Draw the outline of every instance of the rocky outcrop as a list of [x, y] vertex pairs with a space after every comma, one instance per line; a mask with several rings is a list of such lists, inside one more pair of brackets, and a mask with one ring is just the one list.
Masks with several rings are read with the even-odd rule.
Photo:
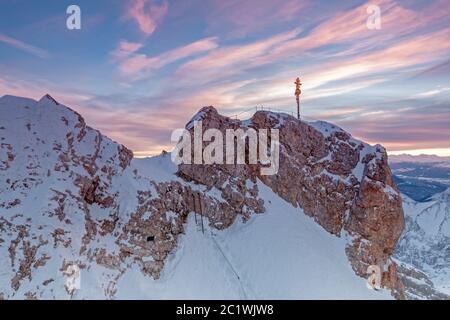
[[194, 137], [193, 122], [202, 120], [203, 131], [213, 128], [218, 129], [225, 135], [225, 129], [263, 129], [278, 128], [280, 137], [280, 161], [278, 174], [272, 175], [260, 175], [261, 163], [253, 165], [180, 165], [178, 175], [182, 178], [216, 188], [224, 192], [224, 185], [235, 190], [249, 179], [253, 180], [258, 179], [271, 188], [274, 192], [294, 206], [299, 207], [330, 233], [341, 236], [344, 231], [352, 237], [346, 251], [353, 268], [359, 276], [366, 277], [369, 265], [378, 265], [383, 272], [383, 285], [392, 289], [401, 297], [402, 287], [396, 276], [396, 266], [390, 259], [404, 226], [404, 221], [401, 198], [392, 177], [385, 149], [379, 145], [372, 147], [354, 139], [342, 129], [324, 122], [306, 123], [288, 115], [261, 111], [257, 112], [250, 120], [243, 122], [219, 115], [213, 107], [204, 107], [186, 127]]
[[383, 151], [378, 159], [374, 153], [365, 156], [362, 160], [365, 165], [363, 176], [359, 189], [349, 213], [349, 217], [345, 227], [355, 238], [352, 245], [348, 249], [348, 254], [358, 275], [365, 274], [368, 265], [377, 265], [386, 271], [383, 278], [385, 285], [396, 289], [401, 297], [403, 288], [396, 274], [396, 265], [389, 260], [392, 255], [404, 228], [404, 218], [401, 198], [392, 177], [385, 151]]
[[177, 246], [178, 236], [183, 233], [186, 220], [189, 213], [194, 212], [200, 224], [209, 224], [213, 227], [219, 229], [228, 228], [240, 214], [245, 220], [253, 213], [263, 212], [262, 200], [256, 198], [257, 186], [253, 186], [253, 196], [242, 197], [242, 201], [238, 203], [234, 202], [232, 197], [220, 200], [206, 191], [195, 190], [191, 187], [179, 182], [171, 181], [172, 182], [153, 183], [154, 193], [142, 191], [138, 192], [138, 208], [131, 216], [130, 220], [123, 226], [122, 233], [119, 238], [121, 247], [121, 251], [138, 259], [142, 271], [155, 279], [159, 279], [166, 258], [173, 250]]

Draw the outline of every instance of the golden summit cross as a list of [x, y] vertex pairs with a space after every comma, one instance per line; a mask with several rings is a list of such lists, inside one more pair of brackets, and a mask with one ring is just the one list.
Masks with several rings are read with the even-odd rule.
[[296, 81], [294, 83], [296, 86], [295, 94], [297, 103], [297, 117], [300, 121], [300, 98], [299, 98], [301, 94], [301, 86], [302, 84], [299, 77], [297, 77]]

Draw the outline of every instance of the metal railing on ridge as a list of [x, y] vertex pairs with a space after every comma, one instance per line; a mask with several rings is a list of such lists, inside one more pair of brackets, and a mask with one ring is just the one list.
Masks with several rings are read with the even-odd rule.
[[[244, 110], [236, 114], [230, 115], [226, 115], [230, 118], [236, 119], [245, 119], [249, 118], [254, 115], [257, 111], [265, 111], [283, 113], [290, 115], [296, 118], [296, 112], [284, 109], [279, 109], [275, 107], [270, 107], [264, 106], [260, 105], [262, 106], [255, 106]], [[317, 119], [307, 116], [301, 115], [301, 119], [303, 120], [312, 121], [317, 121]]]

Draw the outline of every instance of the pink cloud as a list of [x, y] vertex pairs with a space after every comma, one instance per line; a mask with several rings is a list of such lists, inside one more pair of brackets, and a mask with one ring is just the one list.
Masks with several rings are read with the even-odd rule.
[[77, 104], [81, 101], [91, 100], [92, 96], [78, 92], [77, 90], [68, 90], [43, 79], [35, 79], [31, 81], [20, 80], [14, 77], [0, 77], [0, 96], [5, 95], [11, 95], [30, 98], [38, 100], [47, 93], [51, 94], [56, 100], [60, 99], [64, 100], [67, 105]]
[[[136, 54], [129, 50], [124, 52], [129, 53], [121, 63], [119, 67], [121, 72], [126, 75], [138, 75], [139, 73], [146, 72], [150, 70], [158, 69], [178, 60], [203, 52], [209, 51], [218, 47], [217, 38], [213, 37], [202, 39], [184, 46], [179, 47], [156, 56], [148, 56], [144, 54]], [[126, 45], [136, 50], [142, 47], [135, 44], [128, 44]], [[124, 51], [119, 44], [119, 52], [123, 53]]]
[[[185, 76], [187, 81], [212, 81], [243, 73], [248, 69], [281, 62], [285, 63], [289, 59], [306, 53], [310, 50], [334, 44], [348, 44], [349, 48], [344, 49], [333, 56], [336, 60], [336, 66], [332, 65], [332, 70], [320, 65], [322, 72], [310, 82], [311, 87], [316, 87], [327, 82], [369, 72], [379, 72], [397, 67], [403, 67], [429, 61], [442, 54], [447, 45], [441, 45], [432, 39], [437, 34], [439, 41], [447, 41], [447, 37], [442, 32], [438, 34], [429, 31], [427, 36], [425, 27], [444, 21], [446, 16], [443, 12], [450, 12], [450, 6], [445, 5], [439, 10], [433, 4], [418, 12], [403, 7], [390, 0], [380, 0], [369, 2], [380, 6], [382, 10], [382, 30], [368, 30], [366, 23], [368, 16], [366, 3], [347, 12], [339, 12], [319, 25], [306, 36], [299, 38], [299, 29], [276, 35], [266, 39], [244, 45], [224, 47], [212, 51], [206, 55], [188, 62], [182, 66], [178, 72], [177, 76]], [[410, 57], [404, 52], [393, 52], [397, 49], [383, 50], [383, 46], [391, 43], [391, 48], [401, 47], [398, 51], [406, 49], [411, 51], [414, 44], [416, 52]], [[420, 50], [417, 46], [428, 45], [427, 50]], [[348, 64], [344, 57], [352, 57]], [[426, 51], [430, 54], [428, 58], [422, 53]], [[367, 59], [359, 53], [364, 51]], [[418, 37], [412, 34], [420, 32]], [[358, 52], [360, 56], [354, 57]], [[426, 33], [422, 37], [420, 33]]]
[[234, 73], [259, 65], [262, 58], [270, 53], [275, 47], [283, 44], [294, 38], [301, 32], [298, 28], [287, 32], [281, 33], [266, 39], [243, 45], [221, 48], [212, 51], [207, 55], [188, 62], [182, 66], [178, 72], [179, 75], [198, 75], [198, 78], [213, 80], [213, 78], [229, 76]]
[[0, 42], [2, 42], [32, 54], [41, 58], [45, 58], [49, 57], [49, 53], [45, 50], [34, 46], [24, 42], [17, 39], [12, 38], [5, 35], [0, 34]]
[[303, 87], [306, 89], [312, 89], [333, 81], [351, 78], [356, 76], [380, 73], [411, 67], [416, 67], [425, 64], [445, 59], [450, 52], [450, 27], [442, 30], [415, 37], [398, 43], [385, 49], [357, 57], [339, 60], [320, 66], [315, 72], [311, 72], [308, 76], [308, 80]]
[[447, 105], [423, 105], [425, 106], [400, 109], [390, 109], [386, 112], [381, 111], [377, 113], [371, 112], [361, 113], [356, 117], [340, 121], [339, 123], [350, 130], [354, 136], [373, 144], [377, 143], [381, 143], [391, 151], [418, 149], [443, 148], [450, 148], [450, 128], [448, 124], [450, 120], [450, 114], [447, 109]]
[[141, 43], [130, 42], [125, 40], [121, 40], [117, 48], [111, 53], [111, 56], [116, 59], [121, 59], [125, 58], [129, 56], [143, 47], [143, 44]]
[[[266, 59], [270, 61], [282, 59], [294, 56], [311, 49], [333, 44], [352, 44], [352, 49], [346, 50], [336, 55], [350, 54], [363, 49], [382, 44], [407, 34], [411, 34], [419, 28], [428, 24], [437, 17], [419, 13], [396, 4], [394, 0], [375, 0], [361, 5], [347, 12], [338, 12], [331, 18], [326, 20], [311, 31], [307, 36], [296, 39], [276, 48]], [[372, 30], [368, 29], [366, 23], [369, 16], [366, 10], [369, 4], [379, 6], [381, 10], [381, 20], [382, 24], [380, 30]]]
[[[175, 88], [182, 81], [196, 84], [188, 94], [172, 95], [156, 102], [157, 110], [148, 116], [147, 120], [158, 119], [169, 114], [176, 115], [170, 123], [163, 124], [173, 128], [184, 124], [201, 105], [214, 105], [230, 114], [239, 109], [259, 104], [288, 105], [292, 102], [292, 81], [295, 70], [275, 74], [266, 78], [250, 79], [246, 80], [246, 76], [242, 76], [240, 81], [229, 82], [231, 76], [241, 74], [247, 69], [286, 60], [312, 49], [329, 44], [351, 43], [351, 54], [340, 54], [332, 60], [307, 68], [304, 81], [305, 99], [310, 99], [340, 94], [374, 85], [386, 80], [378, 74], [414, 67], [417, 68], [446, 57], [450, 51], [449, 28], [435, 31], [424, 28], [435, 22], [442, 21], [444, 9], [433, 15], [429, 7], [418, 13], [397, 5], [392, 1], [379, 1], [383, 11], [383, 22], [381, 30], [368, 30], [366, 26], [367, 13], [364, 5], [345, 13], [340, 13], [318, 26], [309, 34], [299, 39], [300, 29], [278, 34], [262, 40], [242, 45], [212, 48], [207, 54], [187, 62], [180, 68], [175, 76], [178, 81], [169, 85], [163, 92], [179, 92]], [[344, 110], [325, 112], [314, 116], [340, 119], [355, 118], [354, 122], [347, 122], [352, 131], [366, 140], [383, 143], [392, 148], [395, 143], [406, 145], [405, 137], [398, 137], [397, 142], [382, 137], [377, 127], [364, 126], [369, 119], [374, 119], [373, 126], [386, 117], [386, 113], [366, 113], [360, 122], [360, 108], [349, 108]], [[150, 66], [154, 68], [164, 61], [163, 57], [179, 57], [174, 51], [155, 57], [142, 56], [134, 61], [137, 70], [142, 70], [139, 66], [144, 64], [144, 69]], [[318, 87], [335, 81], [375, 75], [375, 79], [345, 84], [323, 89]], [[169, 145], [168, 129], [161, 128], [158, 146]], [[141, 138], [132, 143], [145, 154], [149, 149], [142, 146], [145, 139]], [[359, 51], [361, 45], [363, 49], [374, 45], [375, 50]], [[422, 143], [416, 142], [419, 146], [431, 145], [428, 139]], [[392, 122], [396, 122], [403, 116], [399, 113]], [[204, 84], [222, 80], [218, 85]], [[383, 47], [383, 41], [393, 40]], [[438, 141], [435, 145], [442, 145], [442, 141]]]
[[152, 0], [133, 0], [129, 9], [128, 8], [127, 17], [130, 19], [134, 19], [143, 33], [150, 35], [154, 32], [157, 26], [164, 18], [168, 11], [168, 1], [164, 0], [161, 4], [156, 3]]
[[238, 37], [244, 36], [252, 32], [262, 30], [274, 24], [279, 24], [284, 22], [293, 20], [308, 1], [304, 0], [248, 0], [244, 1], [238, 0], [212, 0], [208, 5], [209, 10], [206, 17], [209, 24], [209, 29], [213, 32], [222, 32], [227, 29], [231, 35]]

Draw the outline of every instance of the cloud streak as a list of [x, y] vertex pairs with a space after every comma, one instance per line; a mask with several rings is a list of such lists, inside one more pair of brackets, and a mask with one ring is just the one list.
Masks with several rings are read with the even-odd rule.
[[40, 58], [47, 58], [51, 55], [45, 50], [35, 46], [29, 44], [24, 42], [17, 39], [12, 38], [2, 34], [0, 34], [0, 42], [2, 42], [9, 45], [24, 51], [32, 54]]
[[[271, 62], [265, 61], [265, 57], [277, 46], [281, 45], [296, 37], [301, 31], [298, 27], [290, 31], [281, 33], [263, 40], [258, 41], [248, 44], [220, 48], [213, 50], [205, 56], [194, 59], [186, 63], [178, 70], [177, 75], [182, 76], [188, 75], [195, 76], [196, 81], [210, 81], [216, 79], [225, 78], [250, 68], [260, 66]], [[189, 77], [189, 82], [193, 79]]]
[[125, 58], [120, 64], [119, 69], [123, 75], [138, 75], [152, 70], [159, 69], [171, 63], [200, 53], [212, 50], [218, 47], [217, 38], [213, 37], [202, 39], [184, 46], [173, 49], [156, 56], [148, 56], [145, 54], [134, 52], [141, 48], [143, 44], [125, 42], [121, 42], [118, 49], [113, 52], [113, 56]]
[[130, 42], [126, 40], [121, 40], [118, 46], [111, 54], [112, 57], [117, 60], [124, 59], [128, 57], [138, 50], [143, 47], [143, 44], [141, 43]]
[[208, 13], [206, 17], [209, 27], [210, 32], [219, 32], [225, 30], [229, 37], [242, 37], [254, 32], [260, 31], [265, 29], [272, 25], [294, 20], [302, 9], [306, 6], [309, 1], [303, 0], [248, 0], [244, 1], [238, 0], [212, 0], [207, 3], [208, 9]]
[[362, 114], [356, 118], [340, 121], [340, 124], [348, 128], [356, 136], [373, 143], [381, 143], [386, 146], [391, 151], [397, 151], [415, 149], [450, 148], [450, 114], [448, 109], [448, 105], [441, 104], [403, 108], [398, 110], [392, 109], [375, 115], [370, 113]]

